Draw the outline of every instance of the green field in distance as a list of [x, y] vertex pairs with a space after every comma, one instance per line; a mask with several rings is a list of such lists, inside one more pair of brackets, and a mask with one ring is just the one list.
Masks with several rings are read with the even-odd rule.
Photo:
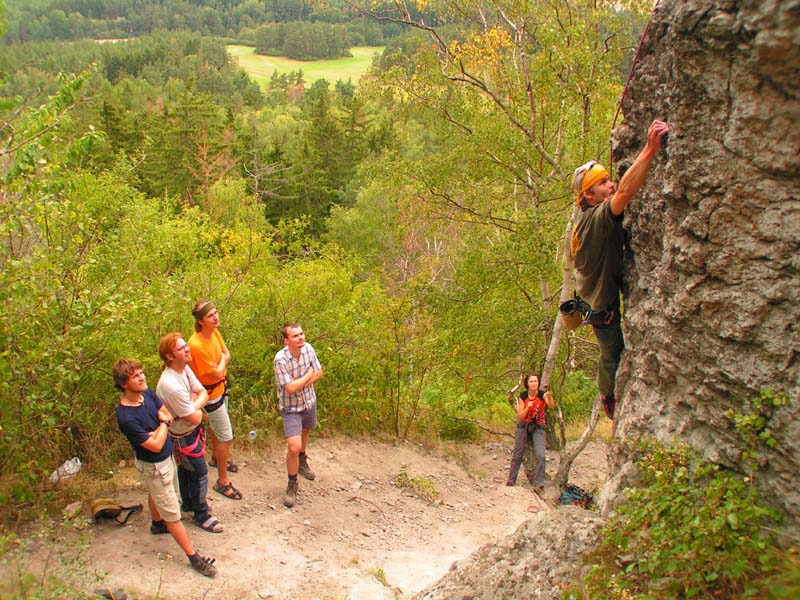
[[227, 49], [230, 55], [236, 59], [241, 67], [245, 69], [252, 79], [265, 89], [273, 72], [277, 70], [279, 74], [293, 71], [302, 70], [306, 85], [310, 85], [320, 79], [325, 79], [333, 84], [338, 80], [351, 80], [355, 83], [362, 74], [366, 72], [371, 65], [374, 56], [382, 52], [383, 47], [360, 46], [349, 49], [353, 56], [334, 60], [301, 61], [280, 57], [258, 55], [254, 54], [255, 48], [241, 45], [228, 45]]

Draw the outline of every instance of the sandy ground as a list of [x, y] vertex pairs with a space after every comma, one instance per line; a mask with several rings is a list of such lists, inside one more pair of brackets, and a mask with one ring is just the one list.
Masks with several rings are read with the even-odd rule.
[[[284, 448], [234, 453], [241, 470], [231, 478], [245, 498], [234, 502], [210, 490], [208, 499], [213, 513], [225, 527], [223, 534], [208, 534], [185, 520], [193, 545], [204, 555], [216, 557], [219, 574], [212, 580], [195, 573], [170, 535], [150, 535], [148, 510], [133, 516], [124, 527], [108, 522], [90, 526], [87, 570], [101, 573], [104, 585], [125, 590], [130, 598], [187, 599], [390, 599], [410, 597], [442, 577], [453, 562], [464, 558], [483, 545], [512, 533], [524, 520], [555, 502], [558, 491], [548, 485], [541, 499], [534, 494], [522, 472], [515, 487], [504, 486], [511, 450], [511, 442], [448, 446], [431, 451], [413, 444], [396, 445], [374, 441], [312, 438], [308, 457], [318, 476], [312, 483], [301, 478], [298, 504], [291, 510], [281, 505], [285, 484]], [[604, 444], [591, 443], [573, 466], [571, 481], [587, 489], [599, 489], [607, 474]], [[408, 476], [434, 485], [437, 496], [432, 502], [396, 482], [403, 466]], [[112, 493], [123, 504], [144, 502], [143, 492], [136, 487]], [[557, 455], [548, 452], [548, 473], [557, 467]], [[213, 484], [217, 469], [209, 469]], [[87, 589], [99, 586], [88, 582]]]

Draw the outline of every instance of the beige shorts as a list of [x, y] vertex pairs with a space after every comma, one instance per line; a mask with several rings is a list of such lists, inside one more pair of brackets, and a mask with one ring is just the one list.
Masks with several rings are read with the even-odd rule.
[[137, 460], [135, 461], [140, 481], [152, 498], [156, 508], [164, 520], [168, 522], [178, 522], [181, 518], [179, 496], [179, 486], [176, 474], [176, 466], [172, 455], [159, 463], [150, 463]]
[[[206, 413], [210, 426], [219, 442], [228, 442], [233, 440], [233, 433], [232, 426], [228, 410], [228, 399], [226, 395], [222, 401], [222, 405], [211, 413]], [[209, 401], [209, 404], [217, 401], [217, 398], [213, 401]]]

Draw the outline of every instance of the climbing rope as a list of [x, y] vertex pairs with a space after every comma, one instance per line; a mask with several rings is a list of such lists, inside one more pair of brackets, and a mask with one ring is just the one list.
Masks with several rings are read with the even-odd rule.
[[[611, 129], [613, 130], [616, 124], [624, 100], [636, 66], [639, 59], [639, 54], [645, 38], [648, 32], [652, 17], [660, 4], [660, 0], [657, 0], [649, 16], [644, 29], [637, 45], [629, 72], [620, 98], [618, 102]], [[609, 173], [613, 173], [613, 143], [610, 139], [609, 146]]]

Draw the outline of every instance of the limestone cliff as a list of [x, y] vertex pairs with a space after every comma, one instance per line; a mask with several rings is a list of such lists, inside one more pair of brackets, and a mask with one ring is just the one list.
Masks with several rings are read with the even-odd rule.
[[[797, 533], [800, 517], [800, 288], [800, 1], [663, 0], [653, 16], [624, 106], [625, 124], [614, 131], [616, 161], [629, 165], [643, 145], [648, 124], [655, 117], [669, 121], [671, 128], [666, 148], [653, 165], [646, 185], [625, 213], [630, 245], [626, 269], [625, 333], [627, 346], [617, 378], [618, 406], [615, 435], [623, 440], [641, 434], [653, 435], [667, 443], [683, 441], [715, 463], [741, 470], [741, 443], [724, 411], [731, 409], [746, 413], [749, 401], [763, 389], [787, 392], [793, 403], [773, 418], [777, 448], [761, 457], [765, 467], [756, 479], [769, 490], [768, 497], [786, 517], [786, 527]], [[610, 458], [616, 474], [604, 491], [604, 505], [609, 509], [631, 473], [629, 456], [622, 450]]]
[[[800, 0], [662, 0], [654, 13], [624, 105], [625, 122], [613, 132], [616, 164], [629, 166], [643, 146], [648, 125], [655, 117], [668, 121], [672, 129], [665, 149], [654, 162], [646, 185], [625, 211], [630, 242], [626, 268], [625, 331], [627, 346], [617, 378], [618, 401], [614, 435], [621, 441], [609, 456], [613, 475], [600, 498], [607, 514], [621, 498], [623, 488], [635, 483], [636, 471], [626, 441], [645, 433], [666, 443], [685, 442], [709, 460], [740, 471], [742, 443], [725, 413], [729, 408], [746, 413], [751, 399], [763, 389], [786, 392], [793, 402], [773, 417], [775, 449], [760, 456], [763, 467], [755, 479], [784, 516], [785, 541], [794, 542], [800, 534], [800, 181]], [[483, 548], [418, 597], [422, 598], [560, 598], [560, 583], [580, 576], [580, 559], [596, 542], [597, 522], [581, 510], [552, 511], [521, 526], [515, 535], [493, 547]], [[564, 554], [576, 542], [580, 551]]]

